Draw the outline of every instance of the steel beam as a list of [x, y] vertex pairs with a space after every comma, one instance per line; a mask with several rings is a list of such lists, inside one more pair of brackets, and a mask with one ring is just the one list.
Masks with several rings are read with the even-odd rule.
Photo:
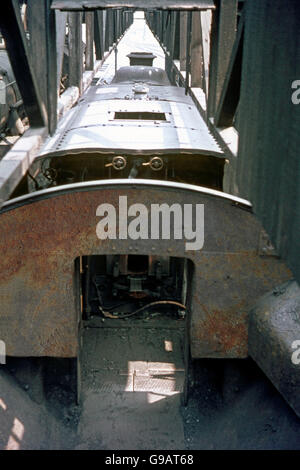
[[241, 82], [242, 66], [243, 48], [244, 26], [244, 18], [242, 17], [239, 24], [238, 33], [235, 41], [224, 82], [220, 97], [219, 104], [215, 116], [215, 125], [218, 127], [229, 127], [233, 125], [234, 118], [238, 105], [240, 94]]
[[97, 9], [114, 8], [133, 8], [143, 10], [151, 9], [172, 10], [176, 9], [183, 10], [196, 10], [215, 9], [214, 0], [165, 0], [162, 2], [159, 0], [54, 0], [52, 3], [52, 8], [67, 11], [81, 11]]
[[210, 94], [209, 115], [213, 116], [218, 106], [230, 58], [236, 35], [237, 13], [237, 8], [238, 0], [226, 0], [224, 1], [218, 0], [216, 13], [214, 16], [214, 25], [212, 31], [212, 43], [213, 47], [211, 59], [211, 72], [210, 76], [215, 78], [211, 79]]
[[73, 12], [68, 14], [69, 30], [69, 86], [77, 86], [79, 89], [80, 95], [82, 91], [83, 58], [82, 37], [82, 13], [78, 12]]
[[94, 19], [95, 23], [94, 28], [94, 36], [95, 46], [96, 58], [97, 60], [101, 60], [103, 58], [104, 54], [104, 48], [105, 26], [105, 20], [104, 13], [106, 12], [100, 11], [96, 11], [95, 14]]
[[47, 122], [46, 104], [42, 101], [37, 79], [35, 73], [34, 67], [31, 61], [30, 53], [28, 47], [28, 42], [26, 38], [20, 14], [19, 3], [15, 0], [7, 0], [2, 6], [0, 18], [0, 28], [6, 44], [7, 51], [10, 61], [23, 101], [29, 121], [31, 126], [36, 127], [43, 127]]
[[187, 12], [180, 12], [180, 69], [184, 71], [186, 70], [186, 47], [187, 27]]
[[86, 32], [86, 39], [85, 60], [85, 70], [93, 70], [94, 66], [94, 12], [86, 12], [85, 14]]
[[192, 12], [192, 26], [191, 49], [191, 87], [202, 87], [203, 65], [202, 35], [201, 22], [201, 12]]

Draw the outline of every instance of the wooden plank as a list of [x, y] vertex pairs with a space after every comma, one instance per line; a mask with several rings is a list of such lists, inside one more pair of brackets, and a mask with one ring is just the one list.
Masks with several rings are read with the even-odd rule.
[[93, 70], [94, 66], [94, 12], [86, 12], [85, 14], [86, 30], [86, 39], [85, 60], [85, 70]]
[[82, 13], [78, 12], [72, 12], [68, 14], [69, 28], [69, 86], [77, 86], [79, 89], [81, 95], [82, 92], [82, 85], [83, 63], [82, 36]]
[[0, 26], [1, 32], [6, 44], [6, 48], [15, 77], [21, 94], [29, 121], [31, 126], [38, 127], [43, 127], [47, 122], [47, 116], [46, 107], [42, 105], [41, 95], [39, 89], [33, 66], [31, 62], [30, 53], [28, 49], [28, 45], [20, 15], [19, 4], [16, 0], [8, 0], [1, 5]]
[[243, 47], [244, 25], [244, 17], [242, 16], [239, 25], [238, 32], [232, 52], [221, 95], [218, 107], [215, 116], [215, 125], [218, 127], [228, 127], [232, 126], [239, 100], [240, 94], [242, 65]]
[[121, 8], [132, 8], [145, 10], [150, 9], [155, 9], [170, 10], [174, 9], [185, 10], [196, 10], [215, 9], [214, 0], [164, 0], [163, 4], [160, 0], [85, 0], [54, 0], [52, 3], [52, 8], [67, 11], [84, 11], [90, 9]]

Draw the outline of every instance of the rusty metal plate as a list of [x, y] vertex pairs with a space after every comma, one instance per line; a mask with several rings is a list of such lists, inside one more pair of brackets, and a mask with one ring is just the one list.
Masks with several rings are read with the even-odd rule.
[[[236, 198], [214, 191], [181, 184], [123, 180], [116, 181], [73, 185], [36, 193], [7, 203], [0, 214], [0, 242], [5, 256], [0, 257], [0, 338], [6, 342], [7, 354], [17, 356], [44, 356], [73, 357], [77, 356], [78, 338], [79, 301], [76, 297], [75, 259], [79, 256], [102, 254], [150, 254], [189, 258], [195, 266], [189, 304], [190, 318], [190, 341], [192, 357], [246, 357], [248, 353], [248, 313], [256, 299], [277, 285], [291, 278], [291, 273], [280, 260], [257, 255], [261, 227], [245, 202], [241, 206]], [[171, 240], [99, 240], [96, 234], [96, 210], [100, 203], [108, 203], [117, 208], [120, 195], [128, 197], [128, 206], [137, 202], [144, 204], [150, 210], [150, 204], [204, 204], [205, 238], [203, 249], [199, 251], [185, 251], [185, 240], [175, 239], [171, 229]]]

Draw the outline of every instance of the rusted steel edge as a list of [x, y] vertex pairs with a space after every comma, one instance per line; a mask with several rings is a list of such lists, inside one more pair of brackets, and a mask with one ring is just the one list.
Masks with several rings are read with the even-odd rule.
[[107, 180], [102, 180], [78, 183], [49, 188], [44, 190], [37, 191], [8, 201], [3, 204], [2, 210], [9, 210], [15, 207], [48, 197], [52, 197], [69, 192], [84, 191], [105, 188], [103, 189], [114, 187], [133, 187], [141, 189], [147, 187], [147, 188], [156, 187], [170, 189], [176, 189], [190, 191], [214, 196], [221, 199], [231, 201], [235, 206], [243, 207], [248, 210], [252, 210], [252, 206], [250, 202], [244, 199], [219, 191], [204, 187], [181, 183], [153, 180], [140, 179], [133, 181], [130, 179], [109, 179]]

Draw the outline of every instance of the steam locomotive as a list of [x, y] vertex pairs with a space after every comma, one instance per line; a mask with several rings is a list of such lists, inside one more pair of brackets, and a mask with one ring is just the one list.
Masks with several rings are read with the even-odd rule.
[[[0, 329], [7, 346], [7, 354], [13, 356], [45, 356], [75, 358], [79, 356], [81, 326], [93, 316], [122, 321], [132, 318], [138, 319], [154, 313], [175, 322], [185, 322], [190, 357], [242, 358], [248, 356], [248, 328], [249, 312], [255, 299], [292, 277], [291, 273], [271, 250], [261, 226], [254, 216], [249, 202], [223, 192], [225, 156], [214, 139], [191, 98], [183, 88], [171, 85], [165, 71], [154, 66], [134, 65], [120, 68], [109, 86], [96, 80], [59, 124], [55, 134], [46, 141], [26, 176], [10, 199], [1, 209], [1, 242], [6, 254], [0, 258]], [[120, 222], [116, 222], [116, 234], [98, 239], [96, 229], [99, 219], [98, 206], [104, 204], [116, 207], [125, 195], [129, 206], [135, 205], [136, 217], [140, 214], [136, 204], [150, 210], [153, 204], [159, 205], [161, 218], [168, 216], [169, 237], [120, 236]], [[194, 210], [198, 205], [204, 208], [204, 243], [202, 249], [186, 250], [185, 239], [178, 236], [182, 231], [186, 206]], [[176, 221], [176, 213], [182, 214], [179, 227]]]

